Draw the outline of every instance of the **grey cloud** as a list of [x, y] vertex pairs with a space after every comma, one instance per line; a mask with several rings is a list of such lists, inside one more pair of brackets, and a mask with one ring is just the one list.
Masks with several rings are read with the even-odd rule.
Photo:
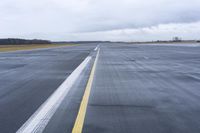
[[[52, 37], [48, 34], [55, 34], [55, 36], [62, 36], [61, 40], [62, 39], [70, 39], [63, 36], [64, 32], [67, 35], [73, 33], [98, 32], [128, 29], [140, 29], [140, 28], [156, 26], [161, 24], [182, 23], [194, 23], [200, 21], [200, 1], [198, 0], [139, 0], [71, 0], [6, 0], [1, 0], [0, 7], [0, 37], [21, 36], [28, 37], [33, 34], [37, 33], [47, 38], [52, 39]], [[74, 38], [71, 38], [72, 41]]]

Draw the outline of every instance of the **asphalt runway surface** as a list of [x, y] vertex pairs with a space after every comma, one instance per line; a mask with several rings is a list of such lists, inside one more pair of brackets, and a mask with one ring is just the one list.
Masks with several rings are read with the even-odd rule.
[[61, 47], [57, 48], [42, 49], [25, 51], [9, 52], [0, 53], [0, 132], [5, 133], [12, 133], [17, 131], [25, 122], [39, 107], [58, 87], [79, 64], [87, 57], [91, 50], [95, 49], [95, 43], [94, 45], [74, 46]]
[[0, 131], [5, 132], [15, 132], [53, 92], [64, 80], [89, 54], [92, 58], [71, 89], [69, 93], [64, 99], [59, 107], [48, 123], [43, 132], [48, 133], [69, 133], [73, 130], [78, 114], [81, 110], [81, 103], [84, 99], [86, 89], [88, 80], [91, 76], [91, 70], [94, 66], [94, 60], [98, 58], [93, 79], [92, 85], [89, 96], [89, 100], [86, 105], [87, 109], [84, 119], [83, 127], [81, 131], [85, 133], [120, 133], [124, 132], [129, 133], [199, 133], [200, 131], [200, 50], [200, 46], [167, 46], [145, 45], [135, 45], [115, 43], [106, 43], [98, 45], [99, 56], [97, 56], [97, 50], [93, 50], [97, 44], [61, 49], [53, 49], [40, 51], [8, 53], [0, 54], [1, 59], [0, 68], [0, 82], [1, 86], [0, 91]]
[[127, 46], [120, 45], [116, 46], [112, 45], [110, 46], [102, 46], [96, 72], [95, 79], [91, 93], [86, 117], [84, 125], [83, 132], [88, 133], [94, 133], [107, 132], [120, 133], [124, 132], [141, 133], [200, 133], [200, 47], [190, 47], [156, 46]]

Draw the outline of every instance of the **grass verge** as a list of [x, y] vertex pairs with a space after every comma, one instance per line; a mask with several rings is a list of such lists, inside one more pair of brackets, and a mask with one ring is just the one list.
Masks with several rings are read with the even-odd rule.
[[0, 52], [7, 52], [12, 51], [27, 50], [37, 49], [44, 48], [51, 48], [55, 47], [68, 46], [74, 46], [78, 44], [28, 44], [26, 45], [0, 45]]

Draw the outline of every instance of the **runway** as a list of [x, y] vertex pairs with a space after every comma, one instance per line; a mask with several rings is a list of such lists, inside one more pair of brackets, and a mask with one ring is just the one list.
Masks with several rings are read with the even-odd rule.
[[41, 104], [45, 102], [46, 100], [71, 73], [89, 54], [91, 50], [95, 49], [95, 44], [93, 45], [75, 46], [71, 46], [56, 48], [41, 49], [25, 51], [9, 52], [0, 53], [0, 132], [7, 133], [12, 133], [17, 131], [35, 111], [39, 108]]
[[111, 45], [109, 46], [102, 46], [96, 72], [95, 78], [90, 96], [87, 112], [83, 129], [83, 133], [94, 133], [107, 132], [120, 133], [124, 132], [143, 133], [189, 133], [187, 132], [198, 133], [200, 130], [200, 116], [199, 118], [200, 110], [200, 92], [199, 88], [200, 84], [200, 52], [199, 54], [200, 48], [198, 47], [149, 46], [137, 46]]
[[48, 133], [53, 133], [57, 132], [62, 133], [74, 132], [93, 133], [119, 133], [123, 132], [130, 133], [186, 133], [190, 132], [195, 133], [199, 133], [200, 129], [200, 92], [199, 88], [200, 84], [200, 46], [176, 46], [168, 45], [164, 46], [158, 45], [138, 45], [119, 43], [101, 43], [103, 44], [84, 45], [62, 48], [54, 48], [45, 50], [4, 53], [0, 54], [0, 85], [0, 131], [8, 133], [16, 132], [30, 117], [48, 98], [58, 87], [81, 63], [87, 56], [92, 58], [80, 74], [68, 93], [64, 98], [56, 111], [41, 132]]

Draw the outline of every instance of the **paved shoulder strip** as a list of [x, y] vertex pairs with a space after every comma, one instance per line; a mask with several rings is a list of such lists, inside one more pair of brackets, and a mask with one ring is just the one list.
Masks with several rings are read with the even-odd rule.
[[72, 133], [81, 133], [82, 131], [83, 126], [86, 113], [87, 109], [88, 102], [89, 98], [92, 85], [94, 77], [96, 66], [98, 60], [99, 54], [99, 48], [97, 54], [97, 55], [93, 66], [91, 72], [88, 82], [86, 86], [86, 87], [81, 103], [77, 117], [73, 128]]
[[44, 129], [53, 115], [56, 111], [59, 106], [65, 97], [68, 93], [70, 89], [81, 73], [90, 61], [91, 59], [91, 57], [89, 56], [74, 70], [71, 74], [58, 88], [41, 106], [22, 126], [17, 132], [18, 133], [41, 133]]

